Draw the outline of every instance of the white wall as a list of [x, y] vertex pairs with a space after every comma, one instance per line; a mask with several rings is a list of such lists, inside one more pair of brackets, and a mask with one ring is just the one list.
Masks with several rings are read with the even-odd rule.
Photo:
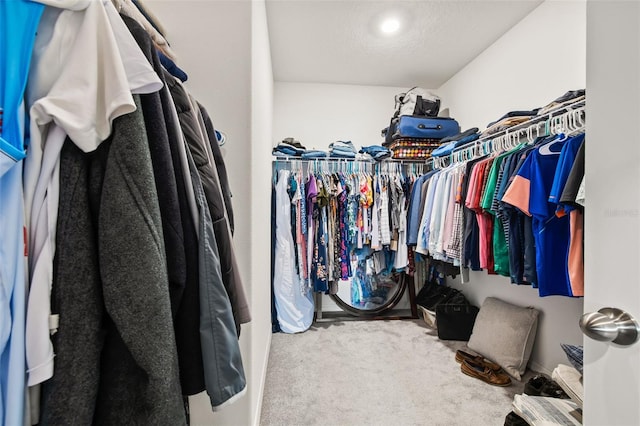
[[394, 111], [394, 95], [410, 88], [347, 85], [275, 82], [274, 104], [273, 145], [288, 137], [293, 137], [300, 141], [305, 148], [327, 149], [329, 144], [338, 140], [351, 140], [357, 148], [382, 143], [381, 130], [387, 126]]
[[271, 183], [271, 136], [272, 132], [274, 87], [267, 22], [265, 0], [252, 1], [252, 53], [251, 134], [251, 220], [251, 287], [252, 330], [251, 355], [252, 373], [250, 378], [251, 400], [251, 424], [255, 425], [259, 424], [261, 404], [271, 339], [270, 278], [266, 271], [270, 271], [271, 225], [270, 217]]
[[[547, 0], [436, 91], [442, 98], [444, 106], [450, 108], [451, 116], [457, 119], [463, 128], [476, 127], [482, 128], [509, 110], [528, 109], [543, 106], [567, 91], [586, 88], [586, 3], [582, 1], [553, 1]], [[525, 306], [534, 306], [541, 311], [540, 323], [532, 357], [532, 367], [549, 372], [560, 362], [567, 363], [559, 343], [581, 344], [583, 338], [577, 324], [583, 309], [583, 300], [555, 296], [540, 298], [535, 290], [522, 286], [511, 285], [508, 278], [489, 276], [484, 272], [471, 272], [471, 282], [461, 287], [470, 300], [479, 305], [487, 296], [495, 296], [509, 302]]]
[[[178, 57], [177, 64], [186, 71], [189, 77], [186, 87], [207, 109], [216, 127], [227, 134], [227, 141], [222, 150], [226, 165], [231, 188], [235, 220], [234, 243], [238, 258], [240, 272], [249, 301], [254, 300], [251, 269], [252, 262], [251, 211], [251, 129], [250, 125], [252, 77], [251, 72], [251, 26], [242, 23], [250, 23], [252, 15], [251, 2], [228, 0], [207, 1], [191, 0], [147, 0], [146, 4], [165, 27], [167, 37]], [[251, 324], [243, 326], [240, 340], [243, 362], [248, 383], [248, 394], [233, 404], [213, 414], [205, 392], [190, 399], [192, 425], [247, 425], [252, 423], [257, 408], [251, 405], [258, 399], [256, 393], [261, 387], [252, 380], [261, 373], [253, 368], [252, 349], [254, 329], [259, 328], [255, 317]]]
[[571, 89], [585, 89], [586, 82], [586, 2], [582, 0], [559, 1], [547, 0], [527, 16], [437, 90], [442, 98], [443, 107], [450, 107], [452, 116], [458, 120], [463, 128], [478, 127], [482, 130], [489, 123], [510, 110], [527, 110], [544, 105]]

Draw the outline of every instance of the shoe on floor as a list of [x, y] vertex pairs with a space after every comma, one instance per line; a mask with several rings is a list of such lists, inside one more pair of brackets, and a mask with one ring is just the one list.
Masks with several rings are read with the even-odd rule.
[[504, 426], [529, 426], [527, 422], [515, 413], [516, 412], [511, 411], [505, 418]]
[[494, 386], [509, 386], [511, 383], [511, 379], [506, 373], [498, 371], [498, 372], [484, 366], [484, 365], [471, 360], [463, 360], [461, 367], [461, 371], [465, 374], [483, 381]]
[[481, 364], [490, 369], [496, 371], [501, 371], [501, 366], [495, 363], [490, 361], [479, 355], [473, 355], [468, 353], [461, 350], [457, 350], [455, 357], [456, 362], [461, 363], [465, 360], [472, 361], [476, 363]]
[[532, 396], [537, 396], [550, 397], [564, 399], [568, 399], [569, 397], [557, 383], [543, 375], [536, 375], [525, 384], [523, 392], [527, 395]]

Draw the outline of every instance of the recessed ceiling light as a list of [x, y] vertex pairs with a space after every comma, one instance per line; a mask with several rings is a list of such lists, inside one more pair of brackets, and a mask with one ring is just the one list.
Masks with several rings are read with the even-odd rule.
[[394, 18], [389, 18], [385, 20], [384, 20], [381, 25], [380, 27], [382, 32], [386, 34], [390, 34], [394, 33], [398, 31], [400, 27], [400, 23], [398, 19]]

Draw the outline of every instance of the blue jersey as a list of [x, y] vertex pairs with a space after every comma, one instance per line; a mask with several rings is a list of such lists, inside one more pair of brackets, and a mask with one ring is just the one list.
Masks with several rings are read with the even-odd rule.
[[567, 269], [567, 259], [570, 237], [570, 226], [568, 217], [557, 217], [555, 213], [557, 205], [548, 201], [553, 184], [561, 150], [568, 141], [557, 141], [546, 144], [537, 149], [529, 155], [519, 170], [511, 185], [502, 200], [513, 205], [532, 217], [532, 227], [536, 248], [536, 267], [539, 292], [539, 296], [557, 295], [572, 296], [572, 292]]

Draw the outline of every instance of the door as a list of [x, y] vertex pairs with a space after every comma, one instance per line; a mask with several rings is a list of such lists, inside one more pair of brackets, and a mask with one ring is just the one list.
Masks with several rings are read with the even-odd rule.
[[[585, 247], [585, 287], [584, 312], [595, 312], [604, 307], [613, 307], [626, 311], [638, 319], [640, 314], [640, 3], [636, 1], [587, 1], [587, 113]], [[584, 383], [584, 425], [640, 425], [640, 343], [624, 346], [593, 340], [585, 336], [584, 341], [585, 358]], [[562, 58], [556, 58], [560, 66]]]

